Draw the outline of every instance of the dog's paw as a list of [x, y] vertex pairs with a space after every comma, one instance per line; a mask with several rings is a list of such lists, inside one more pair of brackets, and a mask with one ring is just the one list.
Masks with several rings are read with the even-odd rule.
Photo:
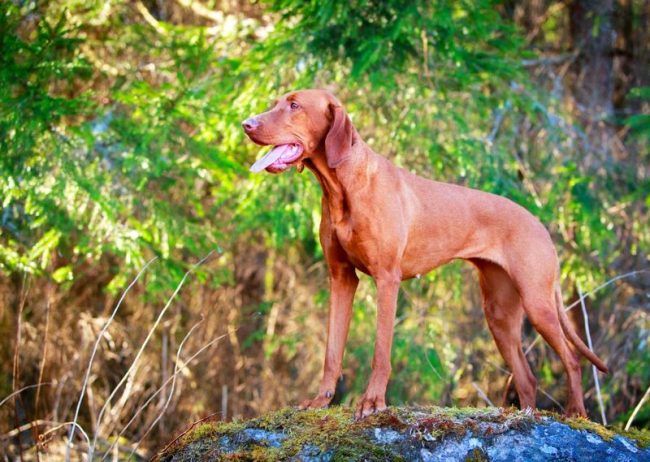
[[333, 393], [329, 392], [324, 394], [320, 394], [313, 399], [303, 400], [298, 406], [298, 410], [314, 409], [318, 409], [327, 407], [330, 403], [333, 397]]
[[583, 404], [581, 402], [576, 404], [568, 404], [565, 408], [563, 414], [568, 417], [587, 417], [587, 414]]
[[357, 405], [354, 417], [355, 417], [355, 420], [359, 420], [369, 416], [378, 412], [386, 410], [387, 408], [384, 396], [366, 396], [365, 393]]

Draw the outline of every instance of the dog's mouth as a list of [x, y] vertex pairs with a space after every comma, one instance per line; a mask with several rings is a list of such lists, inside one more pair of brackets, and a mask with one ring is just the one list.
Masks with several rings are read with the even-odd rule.
[[279, 173], [285, 170], [300, 158], [304, 150], [303, 146], [299, 143], [289, 143], [274, 146], [271, 150], [260, 159], [255, 162], [250, 168], [251, 172], [256, 173], [265, 170], [271, 173]]

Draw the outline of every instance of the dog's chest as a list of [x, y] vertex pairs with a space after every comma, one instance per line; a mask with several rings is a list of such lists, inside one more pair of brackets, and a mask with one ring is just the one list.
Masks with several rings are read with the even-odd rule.
[[368, 269], [373, 266], [372, 255], [372, 249], [373, 241], [370, 230], [365, 226], [350, 219], [346, 219], [338, 223], [333, 227], [337, 238], [341, 246], [349, 260], [356, 268], [368, 274]]

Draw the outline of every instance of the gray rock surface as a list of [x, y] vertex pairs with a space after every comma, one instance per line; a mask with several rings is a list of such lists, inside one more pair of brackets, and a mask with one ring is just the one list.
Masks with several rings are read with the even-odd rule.
[[287, 409], [252, 421], [233, 424], [208, 424], [185, 435], [173, 446], [159, 454], [158, 460], [168, 462], [182, 462], [190, 460], [273, 460], [318, 461], [359, 460], [455, 461], [532, 461], [602, 461], [623, 462], [650, 461], [650, 450], [634, 439], [628, 438], [583, 419], [564, 419], [554, 416], [499, 409], [392, 408], [388, 411], [360, 422], [354, 422], [348, 409], [335, 408], [330, 410], [300, 412]]

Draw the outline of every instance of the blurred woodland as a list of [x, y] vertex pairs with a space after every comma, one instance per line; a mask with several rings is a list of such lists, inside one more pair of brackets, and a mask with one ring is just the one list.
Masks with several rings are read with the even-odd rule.
[[[97, 459], [148, 456], [191, 422], [214, 413], [228, 420], [295, 404], [315, 392], [320, 377], [326, 333], [327, 271], [317, 238], [321, 194], [314, 176], [293, 171], [276, 176], [247, 173], [261, 149], [246, 140], [239, 122], [269, 106], [275, 96], [299, 87], [330, 88], [345, 105], [362, 137], [378, 152], [420, 175], [498, 193], [523, 205], [549, 227], [560, 255], [565, 305], [573, 304], [583, 294], [593, 346], [612, 371], [600, 383], [607, 423], [625, 425], [650, 386], [650, 0], [544, 0], [322, 1], [274, 0], [250, 3], [238, 0], [3, 0], [0, 9], [0, 460], [61, 460], [74, 420], [72, 459], [83, 459], [91, 446]], [[515, 391], [506, 386], [509, 375], [485, 324], [475, 271], [459, 261], [401, 286], [388, 402], [470, 406], [516, 404]], [[364, 275], [357, 295], [338, 401], [349, 406], [361, 395], [369, 376], [375, 324], [375, 286]], [[526, 355], [539, 381], [538, 407], [560, 411], [565, 401], [562, 364], [542, 341]], [[601, 421], [591, 367], [583, 360], [586, 401], [591, 418]], [[634, 415], [633, 426], [650, 428], [650, 402]], [[581, 335], [586, 335], [580, 303], [570, 313]], [[524, 346], [531, 345], [537, 334], [525, 324]]]

